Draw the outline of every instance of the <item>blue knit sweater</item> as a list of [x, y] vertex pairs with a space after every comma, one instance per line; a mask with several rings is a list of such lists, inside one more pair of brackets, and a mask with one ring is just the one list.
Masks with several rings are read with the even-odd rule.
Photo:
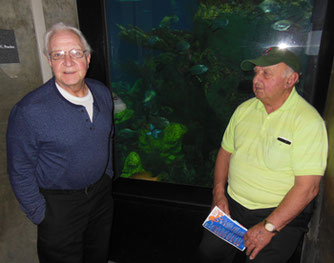
[[38, 225], [43, 219], [45, 212], [45, 201], [38, 188], [53, 189], [81, 189], [96, 182], [105, 172], [112, 177], [112, 142], [111, 138], [113, 130], [112, 121], [112, 101], [110, 91], [100, 82], [90, 79], [85, 80], [94, 98], [93, 109], [93, 121], [91, 122], [85, 107], [73, 104], [68, 101], [60, 94], [55, 85], [55, 79], [53, 78], [46, 83], [26, 96], [14, 106], [9, 117], [7, 135], [7, 148], [8, 172], [13, 189], [21, 207], [31, 221]]

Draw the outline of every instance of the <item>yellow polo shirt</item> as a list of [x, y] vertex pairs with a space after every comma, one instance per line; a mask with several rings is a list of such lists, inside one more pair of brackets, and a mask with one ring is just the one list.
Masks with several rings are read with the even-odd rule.
[[256, 209], [277, 207], [286, 194], [294, 184], [294, 177], [306, 175], [323, 175], [326, 167], [328, 147], [327, 134], [325, 124], [318, 112], [296, 92], [294, 87], [289, 97], [283, 105], [277, 110], [268, 115], [261, 101], [256, 98], [250, 99], [239, 106], [234, 113], [224, 134], [221, 147], [232, 154], [230, 162], [228, 181], [228, 193], [235, 200], [249, 209]]

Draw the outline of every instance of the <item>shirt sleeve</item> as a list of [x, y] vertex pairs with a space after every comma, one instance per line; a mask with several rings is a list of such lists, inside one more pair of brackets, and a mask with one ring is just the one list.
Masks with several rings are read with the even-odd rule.
[[292, 159], [294, 174], [298, 176], [303, 175], [323, 175], [325, 171], [327, 163], [328, 147], [328, 142], [327, 133], [324, 121], [321, 119], [315, 121], [309, 122], [302, 127], [298, 128], [298, 133], [295, 135], [292, 143], [293, 147]]
[[233, 114], [225, 131], [224, 134], [221, 145], [223, 149], [229, 152], [232, 153], [234, 152], [234, 133], [236, 121], [237, 109]]
[[9, 117], [6, 140], [7, 138], [7, 157], [9, 178], [15, 195], [19, 203], [21, 208], [27, 216], [33, 223], [38, 224], [44, 219], [45, 211], [45, 198], [40, 194], [38, 185], [34, 174], [38, 158], [38, 146], [36, 136], [26, 117], [26, 113], [22, 107], [15, 105]]

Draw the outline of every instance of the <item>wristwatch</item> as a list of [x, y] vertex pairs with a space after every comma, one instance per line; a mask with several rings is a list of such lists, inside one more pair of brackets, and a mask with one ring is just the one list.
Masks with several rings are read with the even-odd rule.
[[274, 233], [278, 233], [277, 229], [276, 231], [276, 226], [270, 222], [265, 219], [264, 222], [264, 228], [269, 232]]

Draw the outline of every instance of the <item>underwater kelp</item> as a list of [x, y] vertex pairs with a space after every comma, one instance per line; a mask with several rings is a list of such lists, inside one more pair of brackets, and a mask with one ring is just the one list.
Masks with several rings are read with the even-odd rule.
[[[115, 114], [116, 128], [116, 144], [118, 160], [123, 169], [123, 176], [142, 179], [207, 186], [211, 185], [215, 159], [224, 130], [233, 111], [241, 102], [252, 96], [251, 83], [252, 75], [242, 73], [239, 66], [242, 59], [257, 55], [264, 48], [260, 43], [265, 43], [269, 35], [279, 38], [283, 34], [287, 34], [291, 31], [305, 32], [309, 29], [312, 7], [307, 0], [286, 1], [282, 0], [243, 0], [226, 1], [204, 0], [198, 1], [199, 5], [193, 17], [193, 31], [177, 29], [173, 26], [182, 19], [174, 14], [163, 17], [157, 26], [149, 30], [144, 30], [135, 25], [118, 25], [120, 38], [143, 50], [149, 51], [143, 60], [127, 61], [120, 66], [133, 82], [113, 82], [113, 89], [126, 105], [126, 110]], [[129, 169], [129, 156], [131, 152], [136, 152], [142, 170]]]
[[127, 178], [134, 174], [139, 173], [146, 172], [143, 168], [142, 166], [140, 157], [138, 153], [136, 152], [130, 152], [128, 156], [126, 158], [124, 163], [124, 167], [121, 176]]
[[[174, 31], [166, 27], [161, 27], [154, 29], [149, 33], [144, 32], [137, 28], [131, 26], [126, 30], [121, 27], [121, 36], [130, 41], [144, 46], [145, 47], [162, 51], [154, 57], [149, 58], [141, 65], [134, 63], [127, 64], [127, 68], [141, 80], [142, 85], [136, 87], [136, 92], [128, 91], [127, 97], [133, 95], [133, 101], [142, 101], [132, 108], [142, 120], [142, 126], [152, 127], [151, 119], [161, 118], [165, 118], [170, 122], [174, 121], [183, 123], [185, 127], [190, 127], [192, 133], [201, 131], [205, 125], [199, 120], [193, 124], [192, 122], [200, 117], [204, 120], [206, 120], [205, 114], [211, 110], [206, 100], [206, 92], [210, 85], [222, 76], [221, 66], [214, 56], [213, 52], [208, 48], [201, 50], [199, 45], [188, 32]], [[180, 141], [172, 147], [171, 144], [166, 142], [162, 143], [154, 135], [160, 131], [156, 129], [152, 131], [147, 131], [138, 137], [139, 143], [139, 149], [148, 156], [151, 151], [158, 152], [153, 157], [160, 156], [160, 160], [153, 161], [155, 165], [160, 163], [159, 167], [163, 169], [169, 174], [175, 172], [180, 176], [180, 169], [184, 170], [184, 163], [179, 161], [186, 155], [182, 152], [182, 145]], [[165, 139], [167, 130], [160, 130], [163, 137]], [[214, 116], [213, 111], [207, 114]], [[152, 160], [152, 156], [148, 159], [148, 163]], [[168, 164], [173, 164], [173, 168], [169, 167]], [[199, 152], [200, 156], [206, 152]], [[160, 180], [167, 180], [165, 177]], [[158, 174], [163, 171], [157, 171]], [[153, 34], [156, 38], [152, 38]]]

